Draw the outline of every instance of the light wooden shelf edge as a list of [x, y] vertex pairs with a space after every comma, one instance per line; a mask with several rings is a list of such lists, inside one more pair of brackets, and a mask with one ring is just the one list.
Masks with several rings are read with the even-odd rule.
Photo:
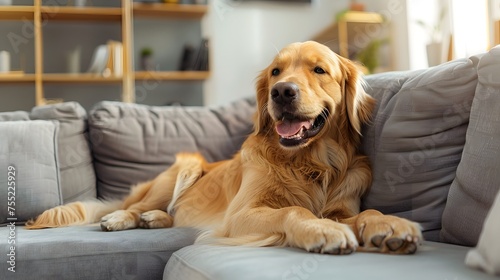
[[89, 74], [85, 73], [81, 74], [68, 74], [62, 73], [64, 74], [54, 73], [47, 73], [42, 75], [42, 79], [43, 83], [77, 83], [86, 84], [84, 83], [93, 84], [112, 84], [121, 83], [123, 78], [121, 77], [105, 77], [94, 74]]
[[151, 71], [136, 71], [135, 74], [135, 80], [154, 80], [187, 81], [206, 80], [210, 75], [210, 71], [157, 71], [159, 72]]
[[154, 3], [133, 3], [133, 13], [134, 17], [145, 17], [168, 18], [174, 18], [197, 19], [201, 18], [207, 13], [208, 9], [207, 5], [170, 4]]
[[0, 6], [0, 20], [17, 20], [28, 19], [32, 20], [34, 17], [34, 7], [32, 6]]
[[122, 8], [102, 7], [72, 7], [50, 6], [42, 6], [41, 11], [44, 19], [62, 21], [120, 21], [122, 17]]
[[0, 73], [0, 83], [34, 83], [35, 81], [35, 75], [33, 74], [20, 74], [22, 75], [14, 74], [10, 74]]

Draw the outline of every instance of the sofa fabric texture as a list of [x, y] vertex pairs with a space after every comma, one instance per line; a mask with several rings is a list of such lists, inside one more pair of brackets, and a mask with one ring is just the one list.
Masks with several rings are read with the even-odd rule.
[[500, 167], [499, 163], [500, 153], [500, 81], [495, 73], [500, 73], [500, 47], [496, 47], [483, 57], [478, 66], [479, 79], [471, 110], [470, 121], [467, 131], [466, 142], [461, 161], [458, 167], [456, 175], [448, 195], [448, 201], [443, 216], [443, 228], [441, 232], [443, 241], [470, 246], [474, 246], [477, 244], [484, 220], [500, 188]]
[[210, 161], [216, 161], [230, 158], [237, 152], [242, 143], [251, 132], [255, 102], [251, 99], [245, 99], [223, 107], [210, 109], [199, 107], [167, 107], [151, 106], [113, 102], [104, 102], [97, 104], [89, 114], [89, 125], [90, 137], [95, 161], [94, 165], [96, 169], [98, 197], [104, 199], [114, 199], [123, 197], [128, 194], [131, 186], [154, 178], [175, 162], [175, 154], [179, 152], [199, 152]]
[[59, 126], [58, 122], [46, 121], [16, 121], [14, 122], [0, 122], [0, 167], [2, 171], [0, 175], [0, 201], [2, 201], [0, 209], [0, 223], [24, 222], [40, 214], [45, 210], [62, 204], [59, 169], [57, 157], [57, 137]]

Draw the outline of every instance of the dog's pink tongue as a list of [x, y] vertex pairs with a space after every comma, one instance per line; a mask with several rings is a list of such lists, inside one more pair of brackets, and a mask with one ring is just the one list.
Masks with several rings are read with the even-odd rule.
[[306, 121], [301, 121], [283, 120], [276, 125], [276, 130], [279, 135], [283, 137], [288, 137], [292, 136], [296, 134], [300, 131], [303, 126], [304, 128], [309, 129], [311, 125], [310, 122]]

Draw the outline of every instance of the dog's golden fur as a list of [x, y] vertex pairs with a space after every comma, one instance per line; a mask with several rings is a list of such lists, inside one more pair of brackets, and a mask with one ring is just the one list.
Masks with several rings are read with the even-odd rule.
[[31, 229], [97, 222], [101, 220], [101, 228], [106, 231], [124, 230], [138, 227], [155, 228], [178, 226], [195, 227], [206, 231], [199, 237], [200, 241], [237, 245], [242, 244], [258, 246], [291, 246], [322, 253], [345, 254], [357, 250], [396, 253], [414, 253], [422, 237], [418, 224], [370, 209], [359, 214], [361, 197], [371, 185], [371, 173], [368, 159], [358, 151], [361, 126], [369, 121], [374, 101], [364, 90], [359, 72], [352, 62], [337, 55], [324, 46], [314, 42], [292, 44], [283, 49], [260, 75], [257, 82], [257, 108], [254, 131], [244, 143], [239, 153], [230, 160], [210, 164], [197, 154], [179, 154], [175, 163], [153, 180], [136, 186], [122, 204], [76, 202], [48, 210], [26, 226]]

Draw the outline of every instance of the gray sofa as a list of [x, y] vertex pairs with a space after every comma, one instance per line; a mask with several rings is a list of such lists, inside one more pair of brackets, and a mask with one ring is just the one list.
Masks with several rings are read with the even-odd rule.
[[252, 97], [219, 108], [184, 107], [155, 107], [115, 102], [100, 102], [88, 113], [75, 102], [33, 108], [31, 112], [0, 112], [0, 205], [0, 220], [5, 225], [0, 228], [0, 279], [379, 279], [499, 279], [484, 272], [499, 273], [500, 258], [490, 250], [500, 251], [498, 242], [491, 237], [499, 236], [497, 224], [500, 208], [500, 198], [495, 201], [500, 185], [500, 78], [500, 48], [484, 54], [457, 60], [432, 68], [415, 71], [384, 73], [366, 77], [368, 92], [378, 100], [372, 124], [364, 128], [363, 151], [369, 156], [373, 166], [374, 180], [370, 192], [362, 199], [362, 209], [374, 208], [386, 213], [408, 218], [421, 223], [426, 240], [415, 255], [401, 256], [361, 253], [344, 256], [319, 255], [292, 248], [268, 248], [228, 247], [193, 244], [197, 231], [187, 228], [145, 230], [140, 229], [117, 232], [102, 232], [97, 224], [63, 228], [27, 231], [21, 224], [45, 209], [72, 201], [90, 199], [116, 199], [125, 196], [131, 185], [150, 179], [173, 163], [176, 151], [199, 151], [212, 161], [224, 159], [235, 153], [251, 130], [255, 103]]

